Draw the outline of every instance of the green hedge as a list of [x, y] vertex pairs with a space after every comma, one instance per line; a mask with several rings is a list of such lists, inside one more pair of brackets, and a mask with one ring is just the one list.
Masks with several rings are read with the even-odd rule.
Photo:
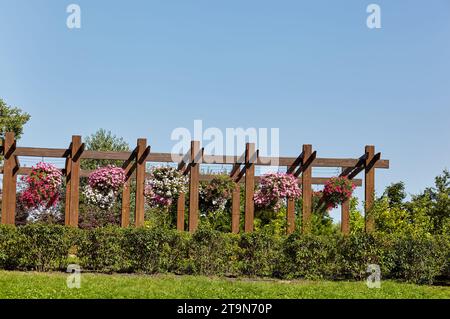
[[302, 235], [295, 233], [289, 236], [277, 237], [260, 232], [238, 235], [223, 233], [207, 229], [199, 229], [196, 233], [192, 234], [158, 228], [130, 228], [108, 227], [89, 230], [80, 230], [54, 225], [31, 224], [20, 227], [0, 226], [0, 269], [36, 270], [43, 271], [64, 269], [70, 261], [79, 263], [84, 270], [103, 272], [171, 273], [182, 274], [242, 276], [259, 277], [322, 279], [338, 280], [342, 279], [361, 280], [367, 277], [366, 271], [368, 264], [379, 264], [382, 271], [382, 278], [388, 278], [430, 284], [437, 278], [449, 278], [450, 239], [445, 237], [398, 237], [375, 234], [358, 234], [347, 236], [334, 235], [324, 236]]

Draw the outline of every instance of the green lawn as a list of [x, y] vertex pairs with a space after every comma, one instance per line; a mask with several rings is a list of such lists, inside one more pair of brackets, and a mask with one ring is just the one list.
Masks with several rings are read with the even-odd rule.
[[424, 298], [450, 298], [450, 287], [424, 286], [387, 281], [382, 281], [381, 289], [368, 289], [364, 282], [295, 281], [253, 281], [246, 279], [209, 278], [208, 277], [163, 275], [156, 276], [115, 274], [111, 275], [82, 273], [81, 289], [69, 289], [66, 285], [66, 274], [58, 273], [14, 272], [0, 271], [0, 298], [123, 298], [283, 298]]

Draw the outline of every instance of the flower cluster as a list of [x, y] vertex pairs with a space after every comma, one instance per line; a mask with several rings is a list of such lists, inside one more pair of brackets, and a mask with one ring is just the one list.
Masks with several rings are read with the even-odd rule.
[[89, 175], [89, 186], [93, 189], [107, 192], [111, 191], [116, 192], [122, 187], [126, 179], [125, 173], [124, 169], [112, 165], [108, 165], [108, 166], [100, 168], [96, 170]]
[[259, 187], [254, 196], [254, 200], [257, 207], [265, 209], [272, 208], [277, 211], [281, 206], [282, 203], [287, 199], [295, 199], [300, 197], [301, 193], [297, 180], [292, 174], [282, 173], [269, 173], [262, 176], [261, 178]]
[[210, 212], [223, 211], [227, 203], [231, 198], [232, 194], [236, 184], [228, 175], [216, 175], [210, 182], [206, 183], [201, 183], [199, 191], [201, 211], [205, 213]]
[[88, 184], [84, 189], [83, 193], [89, 203], [96, 205], [103, 209], [110, 209], [114, 205], [118, 192], [125, 182], [126, 178], [125, 171], [121, 168], [109, 164], [108, 166], [97, 169], [89, 175]]
[[355, 185], [346, 177], [334, 177], [328, 180], [324, 188], [323, 193], [323, 199], [327, 205], [327, 209], [335, 208], [340, 204], [351, 198], [354, 188], [355, 190]]
[[51, 164], [41, 162], [32, 167], [30, 174], [21, 178], [25, 185], [24, 189], [19, 196], [19, 199], [25, 208], [30, 210], [37, 209], [48, 209], [57, 205], [59, 201], [61, 184], [62, 184], [62, 174], [60, 170]]
[[187, 178], [178, 170], [172, 167], [153, 167], [150, 172], [150, 177], [147, 181], [145, 189], [145, 196], [148, 205], [152, 207], [167, 207], [171, 205], [173, 201], [173, 199], [177, 197], [179, 193], [186, 192]]

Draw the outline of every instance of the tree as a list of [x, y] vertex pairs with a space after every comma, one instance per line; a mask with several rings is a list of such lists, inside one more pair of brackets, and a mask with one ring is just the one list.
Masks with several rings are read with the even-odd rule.
[[387, 186], [383, 194], [383, 197], [387, 198], [390, 207], [403, 207], [404, 201], [406, 197], [405, 187], [404, 182], [398, 182], [396, 183], [392, 183], [391, 185]]
[[29, 120], [31, 116], [27, 113], [22, 111], [20, 108], [16, 107], [9, 106], [0, 98], [0, 138], [4, 138], [6, 132], [10, 132], [11, 131], [15, 133], [16, 139], [20, 139], [23, 133], [23, 127]]
[[[128, 144], [122, 137], [118, 137], [110, 132], [112, 131], [107, 131], [104, 129], [99, 129], [98, 131], [86, 138], [85, 144], [87, 150], [100, 151], [129, 151], [130, 148]], [[106, 160], [83, 160], [81, 163], [81, 167], [84, 169], [88, 169], [92, 170], [104, 166], [109, 165], [113, 165], [122, 166], [122, 161]]]
[[[4, 101], [5, 100], [0, 99], [0, 139], [4, 138], [6, 132], [14, 132], [16, 139], [20, 139], [23, 133], [23, 127], [29, 120], [31, 116], [27, 113], [22, 111], [20, 108], [8, 106]], [[0, 155], [0, 164], [1, 164], [4, 156]]]
[[450, 221], [450, 172], [444, 169], [443, 173], [435, 178], [435, 187], [426, 188], [423, 193], [412, 197], [411, 206], [416, 206], [425, 208], [430, 218], [433, 226], [433, 233], [437, 234], [442, 233], [445, 228], [445, 225], [448, 225]]

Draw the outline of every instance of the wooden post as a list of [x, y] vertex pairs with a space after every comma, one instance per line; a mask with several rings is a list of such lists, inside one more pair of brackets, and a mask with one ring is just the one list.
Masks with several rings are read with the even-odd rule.
[[126, 180], [123, 187], [122, 194], [121, 218], [121, 226], [124, 227], [128, 227], [130, 223], [130, 202], [131, 180], [131, 176], [134, 168], [133, 161], [134, 163], [133, 158], [130, 158], [124, 163], [123, 168], [125, 170]]
[[349, 221], [350, 217], [349, 214], [350, 200], [346, 200], [346, 201], [342, 203], [341, 208], [341, 230], [342, 234], [347, 235], [350, 233], [350, 225]]
[[182, 231], [184, 231], [185, 221], [185, 195], [184, 193], [180, 193], [178, 196], [177, 203], [177, 230]]
[[[350, 204], [350, 200], [347, 200], [341, 204], [341, 233], [345, 235], [348, 235], [350, 232], [350, 226], [349, 221], [350, 217], [349, 214]], [[342, 168], [342, 173], [345, 174], [345, 168]]]
[[371, 211], [373, 206], [375, 189], [375, 168], [368, 165], [372, 160], [375, 154], [375, 147], [372, 145], [367, 145], [365, 148], [365, 156], [366, 154], [365, 163], [365, 230], [369, 233], [373, 231], [375, 226], [374, 221], [373, 215]]
[[78, 227], [79, 205], [79, 188], [80, 166], [80, 155], [82, 145], [81, 140], [81, 136], [72, 136], [71, 150], [70, 155], [70, 185], [69, 208], [69, 221], [68, 225], [74, 227]]
[[189, 170], [189, 232], [195, 232], [198, 226], [199, 194], [199, 163], [202, 160], [198, 158], [200, 150], [200, 141], [191, 141], [190, 157], [191, 163]]
[[121, 227], [128, 227], [130, 222], [130, 189], [131, 185], [129, 179], [127, 179], [127, 180], [124, 184], [122, 192], [122, 198], [121, 219]]
[[294, 232], [295, 228], [295, 200], [290, 198], [290, 199], [287, 200], [287, 234], [290, 234]]
[[1, 220], [2, 224], [8, 224], [15, 225], [16, 190], [17, 169], [15, 173], [15, 161], [13, 153], [15, 148], [15, 140], [14, 133], [8, 131], [5, 135], [5, 139], [3, 144], [4, 152], [3, 183], [2, 213]]
[[254, 224], [254, 193], [255, 181], [254, 181], [256, 156], [254, 143], [246, 143], [245, 162], [245, 209], [245, 226], [244, 228], [245, 232], [252, 232]]
[[308, 160], [312, 153], [312, 145], [308, 144], [303, 144], [303, 150], [302, 167], [304, 167], [302, 171], [302, 196], [303, 200], [302, 209], [302, 230], [304, 234], [310, 233], [311, 229], [312, 200], [312, 186], [311, 188], [312, 180], [312, 169], [310, 164], [308, 167], [303, 166], [307, 164]]
[[71, 159], [72, 145], [71, 143], [69, 147], [70, 151], [65, 162], [66, 185], [65, 208], [65, 224], [66, 226], [70, 225], [70, 207], [71, 189], [71, 185], [70, 181], [71, 177]]
[[135, 226], [140, 227], [144, 225], [145, 206], [145, 177], [146, 163], [146, 159], [147, 139], [137, 139], [136, 164], [136, 187], [135, 210]]
[[231, 231], [236, 234], [239, 233], [240, 227], [240, 187], [239, 183], [236, 183], [235, 187], [232, 193], [232, 210]]

